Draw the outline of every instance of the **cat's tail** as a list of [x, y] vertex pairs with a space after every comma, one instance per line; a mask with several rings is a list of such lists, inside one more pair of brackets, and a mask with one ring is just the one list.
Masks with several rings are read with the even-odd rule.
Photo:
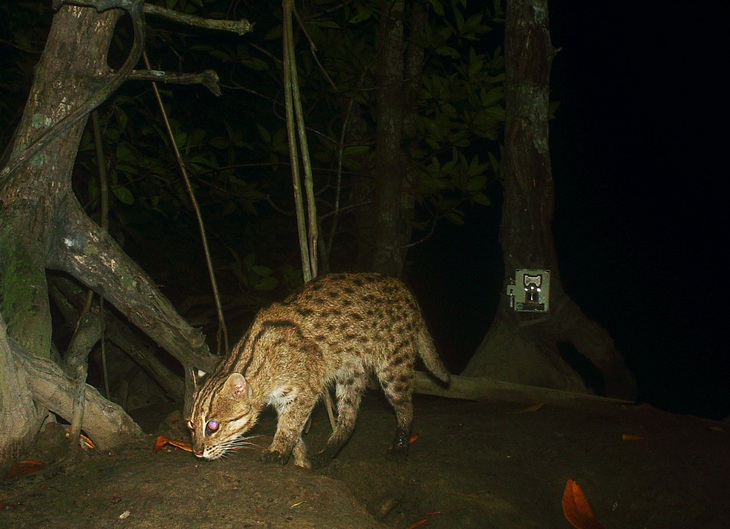
[[439, 357], [433, 340], [424, 323], [417, 334], [417, 347], [419, 354], [422, 359], [425, 366], [430, 373], [445, 383], [448, 383], [450, 378], [449, 373]]

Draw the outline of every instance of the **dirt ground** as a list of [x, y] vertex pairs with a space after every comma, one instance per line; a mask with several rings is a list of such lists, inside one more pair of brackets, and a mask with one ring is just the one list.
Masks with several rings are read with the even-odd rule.
[[[154, 439], [159, 432], [187, 440], [178, 421], [159, 422], [167, 411], [159, 408], [135, 417], [151, 435], [138, 443], [110, 453], [88, 453], [72, 465], [50, 465], [42, 472], [0, 483], [0, 528], [318, 528], [426, 528], [430, 529], [489, 528], [571, 528], [564, 516], [561, 501], [567, 480], [577, 480], [599, 521], [605, 529], [654, 528], [661, 529], [730, 528], [730, 428], [728, 424], [666, 413], [650, 408], [599, 402], [569, 406], [471, 402], [416, 396], [416, 434], [407, 462], [392, 461], [385, 455], [395, 429], [392, 411], [377, 392], [365, 399], [354, 436], [332, 464], [319, 472], [259, 463], [259, 448], [241, 451], [215, 462], [198, 461], [190, 454], [174, 448], [153, 452]], [[329, 428], [324, 410], [317, 410], [307, 442], [312, 449], [322, 445]], [[268, 413], [257, 428], [254, 442], [265, 447], [274, 432], [275, 418]], [[47, 444], [36, 457], [53, 459], [53, 447]]]

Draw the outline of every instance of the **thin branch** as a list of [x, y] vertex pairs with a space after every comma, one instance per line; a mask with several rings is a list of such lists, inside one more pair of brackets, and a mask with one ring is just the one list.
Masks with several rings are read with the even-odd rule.
[[299, 168], [299, 150], [297, 140], [294, 87], [296, 82], [296, 65], [293, 42], [292, 16], [293, 0], [283, 0], [284, 15], [283, 44], [283, 61], [287, 134], [290, 153], [293, 186], [303, 275], [305, 283], [316, 277], [316, 271], [312, 271], [312, 260], [305, 213], [301, 179]]
[[[296, 201], [296, 207], [300, 246], [303, 266], [304, 280], [307, 282], [317, 277], [318, 262], [317, 257], [318, 234], [316, 205], [314, 193], [313, 177], [300, 94], [293, 35], [292, 13], [294, 9], [294, 0], [283, 0], [284, 25], [283, 38], [284, 77], [285, 83], [287, 128], [292, 166], [293, 183]], [[298, 168], [299, 164], [297, 140], [301, 149], [301, 160], [305, 175], [304, 182], [307, 201], [307, 215], [305, 219], [300, 177]], [[331, 395], [328, 389], [324, 389], [325, 405], [332, 429], [336, 426]]]
[[300, 17], [298, 12], [295, 7], [293, 11], [296, 18], [303, 33], [309, 42], [311, 54], [325, 77], [332, 87], [333, 89], [337, 90], [337, 86], [331, 78], [324, 67], [321, 63], [318, 56], [316, 44], [314, 42], [307, 31], [304, 23]]
[[[98, 108], [92, 112], [92, 120], [99, 175], [100, 199], [100, 225], [102, 230], [108, 232], [109, 216], [109, 190], [107, 173], [106, 168], [106, 160], [104, 154], [102, 136], [98, 113]], [[101, 337], [101, 348], [102, 368], [105, 392], [105, 396], [110, 399], [111, 397], [108, 372], [106, 348], [104, 336]], [[104, 297], [100, 294], [99, 307], [100, 314], [104, 314]], [[89, 289], [89, 297], [93, 296], [93, 291]]]
[[402, 247], [403, 248], [411, 248], [421, 244], [433, 236], [437, 222], [440, 217], [434, 216], [432, 220], [431, 230], [425, 236]]
[[[228, 338], [225, 320], [223, 314], [221, 301], [207, 239], [204, 222], [200, 210], [194, 191], [187, 173], [184, 162], [176, 143], [173, 132], [158, 89], [156, 83], [152, 82], [152, 86], [170, 141], [172, 147], [183, 177], [198, 223], [205, 257], [218, 316], [219, 325], [217, 345], [219, 355], [221, 346], [226, 353], [228, 350]], [[146, 52], [143, 52], [143, 57], [146, 67], [150, 70], [150, 64]]]
[[82, 316], [77, 330], [73, 335], [64, 359], [64, 365], [66, 373], [74, 382], [72, 416], [70, 421], [71, 425], [69, 434], [70, 448], [70, 454], [74, 457], [78, 452], [80, 447], [79, 443], [85, 409], [86, 383], [88, 368], [88, 356], [96, 343], [103, 339], [104, 325], [103, 319], [100, 315], [93, 312], [87, 312]]
[[187, 73], [183, 74], [156, 70], [133, 70], [127, 79], [134, 80], [139, 80], [160, 83], [169, 83], [189, 85], [190, 84], [201, 84], [210, 90], [216, 96], [221, 96], [221, 91], [218, 84], [219, 78], [217, 74], [214, 70], [208, 70], [198, 73]]
[[231, 32], [242, 36], [252, 31], [254, 25], [244, 18], [236, 21], [224, 20], [208, 19], [171, 10], [153, 4], [145, 3], [144, 8], [144, 13], [148, 15], [158, 16], [177, 23], [206, 29]]

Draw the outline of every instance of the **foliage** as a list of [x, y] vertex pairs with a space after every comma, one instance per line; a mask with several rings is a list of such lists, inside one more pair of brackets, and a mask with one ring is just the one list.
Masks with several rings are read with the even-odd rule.
[[[211, 236], [216, 264], [244, 290], [270, 290], [282, 279], [291, 278], [297, 257], [282, 96], [280, 7], [269, 3], [232, 3], [221, 0], [156, 0], [163, 7], [211, 18], [246, 18], [256, 24], [254, 33], [243, 37], [190, 29], [148, 17], [148, 52], [155, 68], [179, 72], [217, 70], [225, 94], [217, 99], [198, 86], [162, 86], [165, 104]], [[425, 228], [440, 217], [461, 224], [463, 204], [489, 205], [487, 186], [499, 172], [499, 136], [503, 120], [503, 58], [499, 47], [490, 45], [494, 25], [501, 25], [502, 9], [498, 0], [489, 12], [460, 0], [428, 0], [429, 20], [425, 32], [409, 34], [409, 45], [423, 48], [426, 58], [407, 148], [421, 214], [413, 224]], [[375, 38], [383, 4], [371, 0], [343, 3], [333, 0], [308, 0], [298, 5], [301, 24], [298, 33], [300, 80], [322, 222], [327, 226], [359, 205], [349, 199], [353, 176], [368, 177], [375, 160]], [[182, 279], [170, 265], [170, 256], [195, 262], [199, 247], [192, 211], [147, 83], [130, 82], [99, 110], [110, 186], [114, 197], [110, 230], [136, 260], [172, 287]], [[50, 17], [46, 1], [0, 3], [3, 42], [0, 84], [0, 140], [6, 145], [24, 99]], [[78, 196], [90, 213], [98, 211], [99, 188], [92, 130], [87, 131], [80, 146], [74, 185]], [[109, 57], [112, 65], [123, 60], [130, 41], [129, 28], [121, 22]], [[339, 234], [337, 240], [347, 254], [348, 238]], [[348, 224], [341, 220], [336, 229], [346, 231]]]
[[21, 115], [23, 106], [32, 82], [33, 68], [40, 56], [50, 24], [50, 16], [45, 2], [31, 1], [19, 1], [15, 2], [1, 1], [0, 7], [0, 154], [4, 150]]

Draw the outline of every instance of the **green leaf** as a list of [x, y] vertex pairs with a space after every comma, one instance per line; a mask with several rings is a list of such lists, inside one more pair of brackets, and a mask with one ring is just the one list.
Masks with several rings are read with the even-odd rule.
[[230, 140], [222, 137], [214, 137], [207, 143], [217, 149], [221, 149], [221, 150], [229, 148], [232, 144]]
[[464, 27], [464, 18], [462, 13], [458, 10], [454, 10], [454, 16], [456, 24], [456, 27], [460, 34], [461, 32], [462, 34]]
[[266, 128], [259, 124], [256, 124], [257, 129], [261, 138], [266, 144], [270, 144], [271, 142], [271, 136], [269, 132]]
[[358, 156], [362, 155], [369, 154], [371, 150], [371, 147], [367, 145], [353, 145], [346, 147], [343, 151], [343, 156]]
[[434, 11], [438, 16], [443, 17], [445, 14], [444, 7], [442, 3], [437, 0], [429, 0], [429, 4], [431, 5], [434, 10]]
[[347, 23], [354, 24], [358, 24], [367, 20], [373, 15], [372, 11], [370, 8], [362, 6], [358, 6], [356, 15], [351, 18]]
[[471, 48], [469, 56], [469, 77], [472, 78], [481, 72], [484, 64], [484, 60], [483, 57], [476, 54], [473, 48]]
[[471, 192], [478, 191], [485, 188], [487, 182], [487, 178], [485, 174], [481, 174], [477, 176], [469, 179], [467, 183], [466, 190]]
[[124, 131], [126, 128], [129, 119], [127, 113], [123, 109], [118, 106], [114, 106], [114, 115], [117, 121], [118, 126], [120, 131]]
[[270, 268], [266, 266], [262, 265], [253, 265], [252, 267], [251, 265], [251, 270], [256, 274], [260, 276], [268, 276], [272, 274], [273, 270]]
[[453, 210], [449, 211], [445, 211], [444, 214], [447, 219], [453, 223], [457, 225], [463, 225], [464, 223], [463, 215], [457, 210]]
[[471, 199], [474, 203], [485, 206], [491, 206], [491, 202], [488, 196], [483, 193], [477, 193], [473, 195], [472, 194]]
[[333, 20], [309, 20], [306, 25], [320, 28], [325, 29], [341, 29], [341, 27], [338, 23]]
[[273, 276], [265, 276], [255, 283], [254, 289], [258, 291], [271, 291], [278, 286], [278, 280]]
[[131, 191], [125, 187], [121, 186], [112, 186], [112, 191], [115, 197], [121, 202], [126, 205], [133, 205], [135, 201], [133, 195]]
[[258, 58], [248, 58], [244, 59], [240, 59], [240, 63], [249, 68], [255, 71], [264, 71], [269, 69], [269, 64], [263, 60]]
[[137, 162], [137, 157], [131, 148], [129, 144], [125, 143], [121, 143], [117, 146], [116, 153], [116, 157], [119, 162]]

